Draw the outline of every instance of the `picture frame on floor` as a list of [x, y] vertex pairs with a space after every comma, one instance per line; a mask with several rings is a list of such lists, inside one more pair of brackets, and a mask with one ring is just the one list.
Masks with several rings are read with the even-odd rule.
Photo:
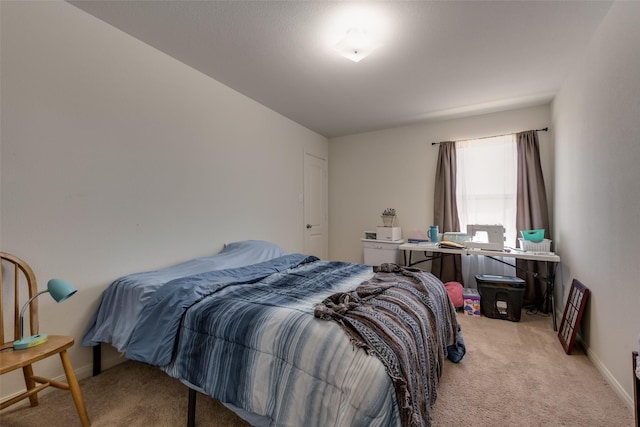
[[566, 353], [570, 355], [573, 348], [578, 328], [579, 328], [582, 315], [590, 292], [588, 288], [576, 279], [573, 279], [571, 288], [568, 296], [558, 334], [559, 339]]

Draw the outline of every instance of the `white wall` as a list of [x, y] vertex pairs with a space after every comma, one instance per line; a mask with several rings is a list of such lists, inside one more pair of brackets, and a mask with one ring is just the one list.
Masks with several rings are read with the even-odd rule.
[[[89, 373], [91, 351], [78, 344], [106, 286], [120, 275], [166, 266], [189, 258], [218, 252], [226, 242], [248, 239], [272, 240], [288, 251], [303, 252], [303, 153], [305, 149], [328, 159], [328, 140], [68, 4], [57, 2], [1, 2], [2, 77], [1, 122], [1, 250], [25, 258], [33, 268], [42, 287], [50, 277], [63, 277], [75, 284], [80, 292], [60, 306], [46, 296], [39, 299], [42, 332], [73, 335], [77, 343], [70, 353], [77, 372]], [[2, 396], [15, 392], [19, 384], [3, 376]], [[61, 375], [58, 361], [42, 366], [43, 375]]]
[[[364, 262], [361, 239], [365, 230], [373, 230], [382, 223], [380, 216], [385, 207], [394, 207], [398, 213], [398, 221], [405, 239], [415, 230], [425, 231], [433, 222], [433, 198], [438, 146], [431, 146], [433, 142], [474, 138], [547, 127], [550, 123], [550, 105], [545, 105], [451, 120], [444, 120], [331, 139], [329, 143], [330, 161], [329, 183], [330, 231], [330, 258], [354, 262]], [[549, 199], [553, 193], [553, 153], [552, 140], [548, 132], [539, 132], [541, 159]]]
[[555, 211], [556, 226], [554, 237], [563, 260], [561, 269], [566, 292], [573, 277], [581, 281], [592, 291], [585, 315], [582, 336], [591, 358], [630, 406], [632, 392], [631, 351], [638, 348], [637, 340], [640, 330], [640, 189], [640, 21], [640, 2], [616, 2], [594, 37], [584, 58], [567, 77], [554, 102], [552, 111], [555, 146], [556, 178]]

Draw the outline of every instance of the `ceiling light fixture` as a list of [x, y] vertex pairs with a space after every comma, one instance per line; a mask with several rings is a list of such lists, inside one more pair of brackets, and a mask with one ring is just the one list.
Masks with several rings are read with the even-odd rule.
[[343, 56], [357, 63], [358, 62], [366, 57], [379, 46], [370, 39], [364, 31], [358, 28], [351, 28], [338, 44], [333, 47], [337, 51]]

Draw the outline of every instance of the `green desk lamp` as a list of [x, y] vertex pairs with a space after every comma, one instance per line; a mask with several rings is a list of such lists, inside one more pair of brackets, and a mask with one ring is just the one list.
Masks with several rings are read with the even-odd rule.
[[59, 303], [64, 301], [77, 292], [77, 289], [72, 286], [69, 282], [61, 279], [50, 279], [47, 285], [47, 290], [41, 291], [36, 294], [28, 300], [22, 308], [20, 314], [20, 339], [13, 343], [13, 348], [16, 350], [24, 349], [36, 346], [47, 342], [48, 338], [47, 334], [37, 334], [32, 336], [24, 337], [24, 313], [32, 301], [40, 295], [48, 292]]

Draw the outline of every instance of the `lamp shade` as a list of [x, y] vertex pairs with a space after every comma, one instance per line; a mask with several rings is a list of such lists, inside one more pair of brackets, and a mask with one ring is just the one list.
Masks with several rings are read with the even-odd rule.
[[64, 301], [77, 292], [76, 288], [68, 282], [62, 279], [55, 279], [55, 278], [48, 281], [47, 287], [48, 291], [55, 300], [59, 303]]

